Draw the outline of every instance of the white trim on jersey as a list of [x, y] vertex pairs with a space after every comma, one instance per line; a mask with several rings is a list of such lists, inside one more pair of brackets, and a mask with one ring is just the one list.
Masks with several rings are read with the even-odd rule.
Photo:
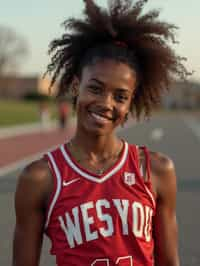
[[156, 207], [156, 203], [155, 198], [149, 189], [145, 184], [144, 182], [144, 186], [146, 191], [150, 197], [152, 201], [154, 208]]
[[65, 150], [64, 145], [61, 145], [60, 149], [66, 161], [70, 166], [75, 171], [80, 175], [91, 181], [93, 181], [97, 183], [102, 183], [105, 181], [117, 172], [122, 167], [126, 160], [128, 153], [128, 143], [126, 142], [124, 142], [124, 146], [125, 145], [122, 157], [119, 163], [110, 171], [104, 176], [100, 178], [91, 175], [87, 173], [78, 167], [71, 159]]
[[[144, 169], [142, 164], [141, 163], [139, 171], [142, 179], [143, 179], [144, 183], [144, 186], [147, 193], [151, 199], [155, 209], [156, 206], [156, 203], [155, 198], [152, 193], [146, 185], [145, 183], [144, 176]], [[136, 146], [137, 150], [137, 151], [139, 155], [139, 147], [138, 145]], [[147, 161], [146, 164], [147, 166]]]
[[47, 156], [49, 157], [49, 161], [50, 160], [53, 167], [53, 169], [55, 173], [57, 181], [57, 185], [55, 194], [51, 203], [48, 210], [47, 217], [45, 225], [45, 229], [47, 228], [49, 223], [52, 212], [58, 198], [61, 190], [61, 186], [62, 182], [61, 182], [62, 180], [61, 175], [59, 170], [51, 153], [49, 152], [48, 151]]
[[141, 163], [140, 170], [141, 177], [144, 177], [144, 173], [143, 166]]

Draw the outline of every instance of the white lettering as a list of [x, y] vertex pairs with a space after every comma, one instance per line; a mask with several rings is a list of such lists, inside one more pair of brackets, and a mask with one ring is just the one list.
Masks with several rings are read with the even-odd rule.
[[68, 213], [66, 211], [65, 215], [66, 221], [66, 226], [64, 220], [61, 215], [58, 217], [61, 227], [65, 234], [67, 238], [70, 248], [74, 248], [75, 246], [75, 242], [74, 242], [75, 240], [77, 244], [82, 244], [83, 242], [81, 233], [80, 229], [80, 225], [78, 213], [79, 212], [78, 207], [74, 207], [72, 210], [73, 218], [74, 216], [74, 222], [76, 223], [73, 223]]
[[97, 231], [91, 232], [90, 227], [90, 225], [94, 223], [94, 219], [91, 215], [91, 217], [89, 217], [88, 212], [89, 209], [94, 208], [94, 206], [93, 202], [90, 202], [83, 204], [80, 206], [82, 214], [84, 227], [85, 231], [86, 241], [89, 241], [97, 239], [98, 237]]
[[[153, 211], [150, 207], [139, 202], [130, 202], [126, 199], [112, 199], [112, 201], [105, 199], [98, 199], [95, 205], [94, 201], [87, 202], [81, 205], [73, 208], [70, 213], [66, 212], [64, 216], [59, 216], [58, 218], [60, 226], [66, 237], [66, 239], [70, 248], [73, 248], [77, 245], [82, 245], [84, 240], [89, 241], [96, 240], [100, 236], [107, 237], [111, 236], [120, 230], [122, 235], [127, 235], [132, 232], [136, 238], [144, 238], [146, 242], [150, 242], [152, 237], [152, 221]], [[132, 228], [129, 227], [132, 222]], [[81, 224], [83, 224], [83, 228], [82, 230]], [[85, 232], [85, 236], [83, 235]]]
[[128, 223], [127, 221], [128, 217], [128, 213], [129, 201], [124, 199], [123, 200], [117, 199], [113, 199], [114, 204], [117, 209], [119, 215], [121, 219], [122, 225], [122, 231], [124, 235], [128, 235]]
[[110, 264], [109, 263], [109, 259], [105, 258], [106, 259], [96, 259], [91, 265], [91, 266], [95, 266], [97, 264], [98, 265], [100, 261], [101, 266], [102, 265], [104, 264], [101, 262], [105, 262], [105, 266], [109, 266]]
[[142, 204], [138, 202], [134, 202], [132, 205], [133, 217], [133, 232], [136, 237], [141, 237], [143, 236], [144, 220], [144, 211], [143, 206]]
[[102, 206], [106, 208], [110, 208], [110, 203], [105, 199], [101, 199], [103, 200], [98, 200], [96, 204], [97, 215], [100, 221], [105, 221], [107, 224], [107, 229], [100, 227], [99, 230], [102, 236], [107, 237], [112, 235], [114, 230], [113, 228], [113, 224], [112, 217], [108, 214], [103, 214], [102, 211]]
[[[131, 256], [125, 256], [123, 257], [118, 257], [114, 265], [122, 265], [133, 266], [133, 257]], [[94, 263], [91, 263], [91, 266], [100, 265], [110, 266], [111, 264], [111, 262], [113, 266], [113, 263], [108, 260], [110, 259], [106, 258], [103, 258], [105, 259], [97, 259], [92, 262]]]
[[145, 206], [145, 226], [144, 233], [146, 241], [149, 242], [151, 239], [151, 227], [152, 221], [153, 211], [149, 206]]
[[121, 261], [124, 266], [126, 261], [126, 265], [134, 266], [133, 265], [133, 260], [132, 256], [125, 256], [123, 257], [119, 257], [116, 262], [116, 266], [117, 265], [121, 264], [120, 265], [122, 264], [120, 263]]

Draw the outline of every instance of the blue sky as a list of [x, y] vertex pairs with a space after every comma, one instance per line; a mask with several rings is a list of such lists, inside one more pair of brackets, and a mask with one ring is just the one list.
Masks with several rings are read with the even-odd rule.
[[[49, 61], [47, 53], [49, 42], [56, 37], [63, 33], [63, 28], [59, 25], [67, 18], [74, 15], [80, 15], [83, 7], [83, 0], [28, 0], [18, 0], [20, 1], [12, 0], [0, 0], [0, 25], [3, 25], [11, 27], [26, 38], [28, 43], [30, 53], [26, 60], [24, 60], [21, 68], [21, 72], [27, 74], [41, 74], [44, 72]], [[177, 31], [180, 44], [174, 47], [177, 53], [188, 58], [187, 67], [195, 71], [194, 78], [200, 80], [200, 28], [200, 17], [199, 13], [200, 7], [200, 0], [150, 0], [146, 8], [161, 8], [161, 17], [170, 22], [174, 23], [181, 28]], [[105, 5], [106, 0], [98, 0], [95, 2]]]

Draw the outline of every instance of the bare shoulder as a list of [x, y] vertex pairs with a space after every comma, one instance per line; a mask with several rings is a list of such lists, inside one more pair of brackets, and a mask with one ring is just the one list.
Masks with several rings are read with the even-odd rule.
[[45, 201], [48, 200], [48, 196], [53, 188], [53, 181], [51, 173], [47, 161], [43, 159], [42, 159], [35, 161], [25, 167], [25, 168], [20, 175], [18, 179], [18, 182], [16, 192], [16, 197], [21, 198], [22, 194], [24, 197], [25, 195], [29, 196], [29, 199], [33, 198], [42, 202], [45, 204]]
[[158, 174], [163, 174], [169, 172], [174, 171], [175, 168], [173, 160], [168, 156], [164, 154], [163, 153], [150, 151], [150, 156], [152, 171], [154, 171]]
[[35, 161], [26, 166], [24, 170], [22, 172], [19, 177], [19, 182], [24, 182], [31, 185], [41, 185], [46, 182], [50, 179], [50, 171], [47, 160], [41, 159], [36, 161]]
[[162, 197], [165, 196], [170, 197], [168, 196], [172, 193], [176, 193], [176, 177], [175, 166], [173, 160], [168, 156], [164, 154], [163, 153], [150, 151], [150, 155], [151, 171], [152, 178], [156, 192], [157, 195]]
[[25, 167], [23, 171], [20, 176], [20, 178], [22, 178], [34, 181], [39, 181], [49, 174], [49, 168], [48, 163], [47, 161], [43, 159], [39, 159], [39, 160], [34, 161]]

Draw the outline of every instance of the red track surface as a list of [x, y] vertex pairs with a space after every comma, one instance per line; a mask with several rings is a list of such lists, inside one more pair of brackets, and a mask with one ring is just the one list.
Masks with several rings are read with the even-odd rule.
[[30, 156], [38, 153], [47, 150], [56, 145], [58, 145], [66, 141], [67, 141], [67, 139], [71, 138], [75, 130], [71, 128], [66, 131], [54, 130], [46, 132], [41, 132], [35, 133], [25, 134], [18, 136], [1, 139], [0, 140], [0, 168], [24, 159], [25, 159]]

